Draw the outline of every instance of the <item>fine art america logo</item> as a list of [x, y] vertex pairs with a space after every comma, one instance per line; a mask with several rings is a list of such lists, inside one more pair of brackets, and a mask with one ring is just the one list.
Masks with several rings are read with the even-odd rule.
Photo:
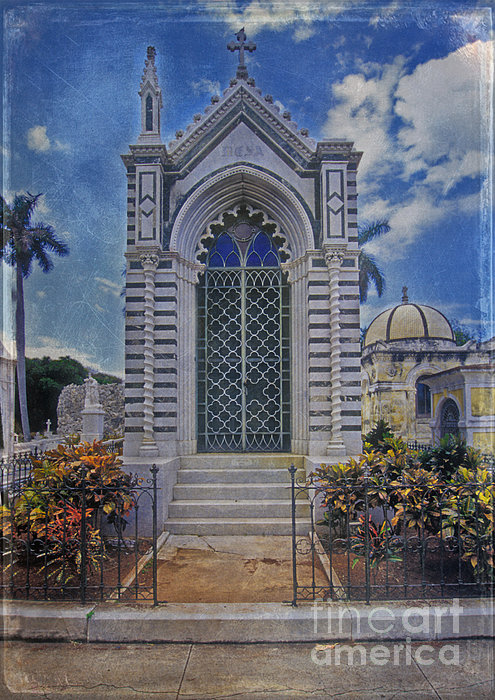
[[[459, 646], [450, 642], [433, 645], [425, 643], [413, 644], [413, 638], [433, 640], [441, 638], [442, 634], [454, 635], [459, 634], [459, 617], [462, 610], [458, 599], [454, 599], [451, 606], [415, 607], [406, 607], [399, 612], [386, 606], [370, 607], [363, 616], [362, 610], [349, 606], [336, 608], [320, 607], [316, 601], [313, 608], [314, 633], [323, 632], [330, 640], [336, 633], [343, 635], [344, 626], [351, 624], [355, 635], [359, 635], [364, 626], [370, 637], [388, 639], [402, 639], [405, 641], [385, 644], [334, 643], [318, 644], [311, 650], [311, 658], [314, 663], [321, 666], [391, 665], [398, 666], [408, 666], [414, 662], [424, 666], [438, 665], [451, 666], [459, 666]], [[325, 630], [321, 629], [322, 621], [317, 613], [326, 611], [326, 621]]]

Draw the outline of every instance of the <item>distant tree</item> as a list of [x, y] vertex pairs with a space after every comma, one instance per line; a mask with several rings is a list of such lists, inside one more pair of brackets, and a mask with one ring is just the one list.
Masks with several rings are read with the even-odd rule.
[[451, 319], [450, 324], [454, 333], [456, 345], [461, 346], [472, 340], [479, 342], [481, 338], [479, 333], [477, 334], [468, 327], [462, 324], [456, 319]]
[[[362, 303], [366, 302], [370, 284], [374, 285], [380, 298], [385, 288], [385, 280], [382, 272], [378, 266], [374, 257], [361, 249], [359, 254], [359, 284], [360, 300]], [[390, 226], [387, 220], [379, 220], [374, 222], [367, 222], [362, 224], [358, 230], [358, 245], [361, 248], [367, 243], [379, 236], [390, 231]]]
[[[49, 357], [26, 359], [26, 380], [27, 392], [30, 398], [28, 409], [29, 413], [29, 421], [33, 431], [43, 432], [46, 427], [46, 420], [50, 419], [53, 431], [57, 426], [57, 407], [60, 394], [63, 388], [70, 384], [82, 385], [89, 374], [88, 370], [78, 361], [68, 356], [53, 360]], [[94, 378], [101, 384], [118, 383], [120, 379], [112, 375], [101, 373], [93, 373]], [[16, 408], [19, 414], [19, 407], [18, 402]]]
[[100, 384], [104, 385], [109, 384], [120, 383], [121, 379], [115, 376], [104, 373], [99, 372], [97, 373], [92, 373], [92, 375], [96, 381]]
[[33, 430], [43, 432], [45, 428], [47, 419], [51, 420], [52, 429], [56, 429], [58, 399], [64, 386], [71, 384], [81, 385], [89, 374], [81, 363], [69, 356], [54, 360], [49, 357], [26, 359], [26, 380], [27, 392], [30, 398], [28, 409], [30, 424]]
[[367, 331], [369, 327], [369, 324], [368, 326], [360, 328], [360, 341], [361, 351], [364, 347], [364, 344]]
[[56, 237], [53, 227], [42, 223], [32, 224], [31, 219], [41, 194], [35, 195], [28, 193], [15, 195], [12, 206], [8, 204], [4, 198], [0, 196], [0, 217], [2, 237], [0, 252], [0, 259], [15, 268], [16, 274], [16, 337], [18, 397], [23, 436], [25, 441], [31, 440], [27, 403], [25, 359], [25, 319], [24, 296], [24, 280], [32, 271], [33, 261], [39, 264], [43, 272], [47, 273], [54, 267], [48, 253], [53, 253], [59, 256], [66, 256], [69, 252], [68, 247]]

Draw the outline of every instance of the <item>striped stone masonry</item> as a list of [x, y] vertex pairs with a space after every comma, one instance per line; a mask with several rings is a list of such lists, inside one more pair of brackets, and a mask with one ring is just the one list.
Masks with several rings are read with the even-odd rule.
[[[177, 275], [165, 252], [159, 255], [141, 254], [128, 254], [128, 265], [126, 285], [126, 324], [125, 333], [126, 355], [125, 397], [126, 409], [125, 430], [133, 443], [156, 445], [161, 455], [160, 443], [177, 430]], [[156, 268], [152, 269], [156, 258]], [[131, 438], [136, 433], [136, 440]]]
[[331, 345], [330, 322], [329, 283], [328, 272], [323, 252], [313, 253], [309, 261], [307, 280], [308, 320], [308, 377], [309, 399], [309, 453], [322, 455], [326, 453], [326, 446], [331, 437], [331, 368], [330, 359]]

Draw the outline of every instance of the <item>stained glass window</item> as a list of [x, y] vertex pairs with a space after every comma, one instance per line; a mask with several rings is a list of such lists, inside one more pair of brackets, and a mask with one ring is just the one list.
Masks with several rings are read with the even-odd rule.
[[268, 235], [259, 229], [249, 243], [236, 242], [229, 232], [224, 231], [218, 237], [210, 250], [208, 258], [208, 267], [240, 267], [242, 264], [247, 267], [278, 267], [280, 263], [279, 255], [276, 248]]

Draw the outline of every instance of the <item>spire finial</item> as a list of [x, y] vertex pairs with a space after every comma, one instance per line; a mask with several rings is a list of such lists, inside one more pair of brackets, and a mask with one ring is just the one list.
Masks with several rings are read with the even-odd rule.
[[162, 96], [158, 81], [155, 61], [156, 51], [154, 46], [148, 46], [146, 55], [145, 64], [140, 86], [139, 94], [141, 98], [141, 133], [137, 143], [152, 143], [157, 144], [161, 143], [160, 132], [160, 110], [162, 107]]
[[245, 43], [247, 38], [243, 27], [236, 35], [237, 43], [233, 41], [229, 42], [227, 45], [228, 50], [233, 52], [237, 50], [239, 51], [239, 64], [237, 68], [236, 77], [239, 79], [247, 80], [248, 76], [248, 72], [244, 60], [244, 51], [252, 52], [256, 50], [256, 46], [253, 42]]
[[409, 302], [408, 296], [407, 291], [408, 293], [408, 288], [407, 286], [403, 286], [402, 291], [402, 304], [408, 304]]

